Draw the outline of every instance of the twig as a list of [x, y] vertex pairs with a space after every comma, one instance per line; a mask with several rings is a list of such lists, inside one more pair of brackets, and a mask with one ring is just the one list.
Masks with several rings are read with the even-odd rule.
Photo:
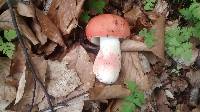
[[[55, 104], [54, 108], [56, 109], [57, 108], [58, 110], [58, 107], [63, 107], [61, 106], [65, 107], [64, 106], [66, 107], [71, 106], [66, 103], [74, 99], [83, 95], [87, 94], [87, 91], [84, 92], [77, 95], [67, 99], [56, 104]], [[50, 110], [49, 106], [48, 108], [43, 109], [38, 112], [42, 112]]]
[[23, 50], [24, 56], [25, 54], [26, 63], [28, 67], [32, 73], [33, 77], [38, 83], [41, 87], [43, 91], [44, 92], [48, 102], [50, 108], [52, 112], [54, 112], [53, 107], [51, 103], [50, 97], [45, 88], [45, 87], [42, 82], [37, 76], [32, 64], [31, 61], [30, 57], [27, 51], [27, 49], [22, 38], [22, 36], [19, 30], [16, 20], [15, 14], [12, 8], [12, 6], [10, 0], [7, 0], [7, 3], [10, 10], [11, 18], [12, 16], [12, 21], [16, 31], [17, 35], [17, 37], [21, 46]]
[[33, 112], [32, 111], [34, 104], [35, 95], [36, 85], [36, 80], [33, 78], [34, 85], [33, 90], [33, 96], [31, 106], [29, 112]]

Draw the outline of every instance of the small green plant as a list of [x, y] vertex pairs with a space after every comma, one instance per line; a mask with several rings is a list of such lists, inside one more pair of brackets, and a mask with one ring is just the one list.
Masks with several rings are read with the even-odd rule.
[[141, 107], [145, 100], [144, 98], [144, 94], [137, 89], [137, 87], [136, 83], [135, 83], [131, 81], [127, 81], [126, 84], [128, 88], [131, 92], [131, 95], [124, 98], [121, 108], [120, 112], [134, 112], [137, 107]]
[[152, 29], [149, 31], [145, 28], [143, 29], [139, 32], [139, 36], [145, 37], [144, 38], [144, 42], [147, 46], [149, 48], [153, 47], [155, 39], [154, 40], [154, 35], [155, 29]]
[[0, 37], [0, 52], [1, 52], [6, 55], [10, 58], [12, 58], [13, 54], [14, 54], [15, 46], [11, 41], [15, 38], [16, 38], [16, 34], [15, 30], [4, 30], [4, 37]]
[[90, 11], [94, 11], [98, 14], [102, 14], [103, 12], [104, 7], [106, 6], [106, 2], [103, 0], [87, 0], [84, 6], [85, 11], [81, 14], [81, 17], [80, 17], [82, 21], [87, 22], [89, 21], [90, 17], [89, 13]]
[[153, 10], [154, 6], [155, 6], [156, 0], [144, 0], [143, 4], [144, 2], [144, 8], [146, 11], [150, 11]]
[[200, 3], [199, 3], [195, 1], [188, 7], [190, 8], [185, 8], [180, 10], [181, 15], [187, 20], [194, 22], [196, 22], [200, 20]]
[[170, 56], [174, 58], [180, 58], [184, 60], [190, 60], [192, 56], [192, 45], [189, 41], [189, 40], [192, 35], [192, 30], [191, 28], [183, 27], [181, 28], [177, 26], [176, 27], [172, 27], [167, 30], [165, 34], [165, 47], [166, 51], [168, 54]]

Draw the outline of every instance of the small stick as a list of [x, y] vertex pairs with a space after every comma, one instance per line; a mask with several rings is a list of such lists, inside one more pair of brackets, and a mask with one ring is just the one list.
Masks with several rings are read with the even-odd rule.
[[17, 37], [21, 46], [23, 50], [23, 52], [25, 56], [26, 62], [28, 67], [32, 73], [33, 77], [38, 83], [41, 87], [43, 91], [44, 92], [48, 102], [50, 108], [52, 112], [54, 112], [53, 107], [51, 103], [50, 97], [45, 88], [45, 87], [42, 82], [37, 76], [32, 64], [31, 61], [30, 57], [27, 51], [27, 49], [22, 38], [22, 36], [20, 32], [16, 21], [15, 14], [12, 8], [12, 6], [10, 0], [7, 0], [8, 7], [9, 7], [12, 19], [13, 24], [15, 28], [17, 35]]

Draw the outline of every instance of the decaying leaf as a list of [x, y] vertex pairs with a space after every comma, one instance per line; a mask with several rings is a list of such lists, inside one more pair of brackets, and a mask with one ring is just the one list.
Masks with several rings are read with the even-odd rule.
[[26, 82], [25, 76], [25, 72], [24, 72], [21, 77], [19, 81], [19, 83], [16, 96], [15, 103], [16, 104], [20, 101], [23, 96], [24, 92], [24, 90]]
[[128, 80], [136, 82], [136, 83], [141, 90], [146, 91], [150, 89], [150, 83], [147, 76], [144, 74], [142, 69], [138, 55], [138, 53], [136, 52], [122, 52], [122, 66], [121, 70], [120, 75], [123, 79], [124, 81], [128, 81]]
[[69, 68], [74, 69], [76, 70], [80, 79], [83, 84], [83, 86], [82, 84], [84, 90], [86, 91], [90, 88], [93, 87], [95, 80], [95, 76], [93, 72], [93, 64], [89, 56], [86, 51], [83, 47], [78, 45], [77, 47], [72, 50], [66, 55], [64, 59], [68, 64]]
[[59, 97], [68, 95], [71, 92], [77, 87], [81, 84], [76, 72], [73, 70], [68, 69], [66, 65], [67, 63], [64, 62], [52, 61], [49, 60], [48, 63], [48, 74], [50, 78], [50, 81], [49, 81], [47, 89], [49, 94], [55, 97]]
[[101, 86], [97, 86], [91, 89], [89, 93], [90, 93], [90, 99], [95, 100], [102, 100], [116, 98], [122, 98], [126, 96], [130, 95], [130, 91], [128, 89], [124, 88], [120, 85], [112, 85], [110, 86], [104, 86], [106, 87]]
[[141, 53], [139, 53], [138, 58], [139, 56], [141, 66], [144, 73], [147, 73], [151, 71], [151, 69], [150, 64], [148, 60], [145, 56], [146, 55], [144, 55]]
[[0, 8], [4, 5], [6, 1], [4, 0], [0, 0]]
[[130, 51], [128, 52], [133, 51], [150, 51], [150, 50], [145, 44], [145, 43], [139, 41], [131, 40], [124, 40], [121, 44], [121, 50], [124, 51]]
[[39, 40], [42, 45], [44, 45], [47, 41], [47, 37], [42, 31], [40, 26], [36, 20], [35, 20], [32, 25], [33, 29], [36, 34], [37, 39]]
[[[19, 110], [28, 111], [30, 108], [30, 106], [32, 102], [33, 95], [34, 83], [35, 85], [32, 74], [30, 71], [26, 71], [25, 77], [26, 81], [26, 84], [24, 89], [24, 93], [22, 98], [17, 104], [12, 107], [11, 106], [12, 110], [21, 111]], [[45, 76], [47, 68], [47, 62], [44, 58], [36, 56], [37, 55], [31, 55], [31, 58], [33, 66], [36, 72], [37, 76], [42, 82], [44, 85], [45, 80]], [[37, 104], [42, 101], [43, 97], [44, 97], [44, 93], [40, 85], [36, 82], [35, 96], [34, 99], [34, 105]]]
[[200, 86], [200, 74], [199, 76], [200, 72], [199, 70], [197, 71], [193, 71], [187, 72], [186, 77], [190, 78], [189, 79], [190, 84], [194, 87], [195, 87], [199, 88]]
[[38, 9], [36, 9], [36, 16], [38, 20], [42, 30], [42, 34], [43, 32], [48, 38], [49, 39], [55, 42], [56, 43], [57, 43], [61, 46], [65, 46], [64, 42], [63, 41], [62, 36], [59, 30], [56, 26], [48, 17], [49, 16], [46, 16], [43, 12]]
[[18, 16], [17, 17], [17, 21], [19, 28], [19, 29], [25, 37], [29, 39], [34, 45], [38, 44], [39, 42], [34, 34], [30, 28], [24, 20], [24, 19]]
[[26, 64], [24, 53], [23, 55], [23, 51], [20, 45], [19, 46], [18, 44], [17, 49], [15, 53], [14, 57], [12, 61], [10, 75], [19, 81], [22, 75], [25, 74], [26, 67], [25, 62]]
[[6, 82], [6, 78], [9, 74], [10, 73], [10, 69], [11, 61], [7, 58], [0, 57], [0, 63], [1, 61], [0, 66], [0, 111], [4, 111], [5, 108], [14, 100], [16, 95], [16, 91], [15, 87], [13, 87], [7, 84]]
[[124, 14], [124, 18], [126, 18], [130, 25], [134, 25], [132, 26], [136, 25], [136, 22], [139, 17], [143, 14], [142, 11], [141, 11], [139, 6], [134, 6], [132, 9]]
[[20, 15], [27, 17], [35, 17], [35, 12], [34, 8], [32, 4], [29, 5], [19, 2], [17, 4], [17, 10]]
[[53, 52], [57, 46], [58, 45], [54, 42], [50, 41], [51, 42], [48, 42], [39, 49], [38, 53], [43, 53], [48, 56], [49, 55], [52, 53], [53, 53]]
[[12, 21], [11, 15], [9, 10], [4, 11], [0, 16], [0, 20], [3, 22], [0, 22], [0, 28], [5, 29], [3, 30], [14, 29], [14, 27]]
[[59, 0], [53, 0], [53, 1], [49, 10], [48, 14], [52, 21], [59, 27], [63, 34], [63, 35], [70, 34], [71, 30], [77, 26], [77, 19], [79, 14], [81, 10], [81, 8], [84, 2], [84, 0], [80, 0], [76, 1], [72, 0], [63, 0], [57, 1]]
[[161, 112], [171, 112], [169, 107], [168, 106], [169, 103], [166, 96], [165, 97], [165, 92], [163, 90], [159, 90], [161, 91], [157, 91], [159, 92], [155, 95], [157, 100], [156, 102], [157, 102], [158, 111]]
[[165, 60], [165, 56], [164, 53], [165, 51], [164, 42], [165, 26], [165, 18], [164, 16], [160, 16], [156, 21], [152, 27], [152, 29], [155, 29], [154, 38], [155, 38], [154, 45], [151, 49], [151, 50], [154, 54], [155, 55], [159, 57], [160, 59]]

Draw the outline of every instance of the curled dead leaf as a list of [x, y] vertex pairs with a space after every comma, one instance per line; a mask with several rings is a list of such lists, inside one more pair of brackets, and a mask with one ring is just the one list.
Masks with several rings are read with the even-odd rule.
[[17, 21], [19, 28], [19, 29], [25, 37], [29, 39], [34, 45], [38, 44], [39, 42], [36, 37], [35, 35], [27, 24], [24, 20], [24, 19], [18, 16], [17, 17]]
[[102, 86], [97, 86], [91, 89], [90, 88], [89, 94], [90, 92], [90, 99], [95, 100], [102, 100], [116, 98], [122, 98], [126, 96], [130, 95], [130, 91], [128, 89], [124, 88], [120, 85], [113, 85], [109, 86], [104, 86], [106, 87]]
[[35, 10], [32, 4], [29, 4], [29, 5], [19, 2], [17, 4], [17, 10], [20, 15], [27, 17], [35, 17]]
[[45, 15], [41, 10], [37, 9], [36, 10], [36, 16], [41, 27], [42, 31], [42, 33], [44, 33], [47, 37], [49, 39], [55, 42], [56, 43], [57, 43], [61, 46], [65, 46], [64, 42], [63, 41], [62, 36], [59, 30], [56, 26], [48, 17], [48, 16]]
[[47, 41], [47, 36], [41, 31], [41, 27], [40, 26], [36, 20], [35, 19], [32, 25], [33, 29], [36, 34], [37, 39], [39, 40], [42, 45], [44, 45]]

